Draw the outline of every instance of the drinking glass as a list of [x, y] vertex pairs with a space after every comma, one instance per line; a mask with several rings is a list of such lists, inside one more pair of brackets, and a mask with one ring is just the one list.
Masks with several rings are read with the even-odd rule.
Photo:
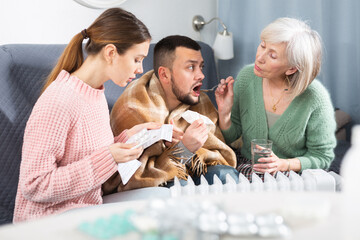
[[[270, 157], [272, 150], [272, 143], [274, 143], [270, 140], [264, 139], [253, 139], [251, 142], [251, 146], [252, 166], [255, 164], [262, 163], [257, 161], [259, 160], [257, 159], [263, 158]], [[253, 171], [256, 173], [263, 173], [261, 172]]]

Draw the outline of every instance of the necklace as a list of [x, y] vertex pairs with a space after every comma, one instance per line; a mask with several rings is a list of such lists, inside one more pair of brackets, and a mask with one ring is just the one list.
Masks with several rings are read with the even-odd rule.
[[275, 102], [275, 99], [272, 94], [271, 88], [268, 82], [270, 93], [270, 97], [271, 95], [273, 105], [272, 108], [272, 109], [275, 113], [277, 109], [277, 106], [280, 102], [281, 100], [284, 96], [286, 91], [288, 91], [288, 89], [284, 89], [279, 99]]

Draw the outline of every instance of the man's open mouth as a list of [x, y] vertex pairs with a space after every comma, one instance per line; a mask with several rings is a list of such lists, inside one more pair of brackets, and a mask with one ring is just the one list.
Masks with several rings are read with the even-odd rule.
[[201, 95], [200, 94], [200, 90], [202, 85], [200, 82], [199, 84], [195, 85], [192, 90], [196, 95], [197, 96]]

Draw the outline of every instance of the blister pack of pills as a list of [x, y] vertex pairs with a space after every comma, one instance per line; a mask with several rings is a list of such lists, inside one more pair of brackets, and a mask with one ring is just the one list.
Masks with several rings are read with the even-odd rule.
[[[131, 148], [133, 149], [141, 147], [144, 149], [161, 140], [165, 140], [171, 142], [172, 140], [172, 136], [173, 126], [170, 124], [163, 124], [161, 128], [157, 129], [150, 130], [144, 129], [135, 134], [128, 139], [126, 143], [137, 143], [137, 145]], [[136, 159], [123, 163], [118, 163], [118, 171], [121, 177], [123, 184], [125, 185], [136, 171], [141, 165], [140, 161]]]
[[151, 138], [150, 132], [146, 129], [144, 129], [142, 130], [128, 139], [129, 140], [125, 143], [138, 143], [137, 145], [132, 148], [133, 149], [137, 148], [141, 146], [144, 148], [145, 148], [144, 146], [148, 145], [146, 144]]
[[100, 218], [93, 222], [83, 222], [77, 227], [81, 232], [96, 239], [145, 239], [160, 240], [169, 239], [174, 240], [217, 239], [279, 239], [289, 239], [292, 235], [292, 231], [282, 216], [275, 213], [261, 213], [255, 214], [243, 212], [229, 212], [222, 209], [219, 205], [209, 201], [193, 201], [190, 199], [155, 199], [148, 202], [146, 206], [137, 210], [129, 209], [121, 214], [115, 214], [106, 218]]

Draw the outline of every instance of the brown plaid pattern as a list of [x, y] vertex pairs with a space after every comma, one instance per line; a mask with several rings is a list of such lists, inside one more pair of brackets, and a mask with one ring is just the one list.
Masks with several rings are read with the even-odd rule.
[[170, 112], [165, 101], [165, 94], [159, 80], [151, 70], [143, 75], [141, 78], [131, 83], [122, 94], [113, 107], [111, 114], [111, 125], [115, 136], [119, 134], [124, 130], [141, 123], [150, 122], [169, 123], [172, 118], [176, 126], [184, 131], [190, 125], [180, 116], [187, 110], [192, 110], [208, 117], [216, 125], [208, 125], [209, 132], [207, 142], [195, 153], [188, 171], [176, 158], [173, 154], [179, 149], [171, 148], [167, 148], [162, 141], [154, 144], [145, 150], [139, 160], [142, 164], [125, 186], [122, 183], [118, 172], [103, 185], [104, 193], [107, 193], [145, 187], [156, 186], [163, 184], [172, 179], [176, 176], [185, 180], [188, 174], [194, 174], [199, 175], [206, 172], [207, 166], [216, 165], [228, 165], [234, 167], [236, 166], [236, 156], [234, 152], [225, 142], [218, 124], [218, 114], [210, 99], [205, 93], [201, 93], [199, 103], [192, 106], [181, 104], [175, 109]]

